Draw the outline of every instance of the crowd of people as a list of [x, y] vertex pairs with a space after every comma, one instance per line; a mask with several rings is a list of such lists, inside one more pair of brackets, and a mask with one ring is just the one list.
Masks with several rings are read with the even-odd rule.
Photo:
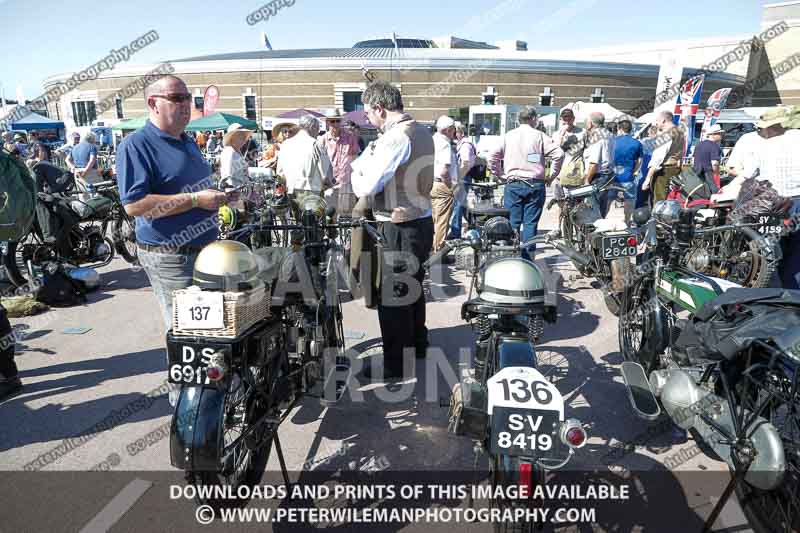
[[[122, 204], [129, 215], [137, 217], [136, 234], [140, 261], [154, 290], [167, 330], [172, 324], [172, 292], [192, 285], [194, 261], [202, 247], [218, 238], [217, 224], [203, 225], [221, 206], [239, 201], [237, 189], [247, 181], [248, 166], [268, 167], [283, 179], [296, 207], [309, 195], [325, 197], [340, 215], [370, 216], [381, 223], [386, 267], [381, 283], [394, 285], [395, 301], [378, 301], [377, 310], [383, 343], [383, 377], [402, 377], [404, 354], [425, 357], [428, 344], [424, 293], [412, 295], [391, 277], [399, 272], [412, 276], [422, 287], [424, 261], [448, 239], [460, 238], [470, 186], [487, 175], [464, 125], [445, 115], [437, 120], [434, 134], [405, 111], [399, 89], [386, 81], [373, 81], [362, 95], [366, 119], [382, 132], [376, 140], [365, 146], [354, 124], [344, 124], [340, 110], [330, 110], [323, 119], [326, 131], [320, 133], [320, 119], [303, 115], [297, 123], [280, 123], [272, 129], [272, 141], [256, 158], [253, 131], [234, 123], [226, 131], [202, 132], [192, 137], [185, 130], [191, 115], [191, 97], [183, 80], [167, 75], [145, 89], [149, 119], [144, 127], [127, 136], [118, 147], [116, 170]], [[670, 178], [681, 172], [685, 139], [669, 111], [658, 113], [643, 142], [634, 138], [632, 122], [619, 120], [616, 134], [610, 134], [602, 113], [592, 113], [580, 128], [571, 109], [561, 111], [559, 129], [551, 136], [543, 132], [534, 106], [521, 109], [517, 127], [507, 132], [487, 157], [492, 174], [506, 177], [503, 203], [523, 241], [536, 235], [549, 186], [574, 187], [613, 180], [624, 189], [625, 216], [629, 219], [634, 208], [666, 198]], [[769, 180], [782, 195], [795, 199], [792, 216], [800, 211], [800, 152], [794, 149], [800, 136], [798, 108], [773, 110], [761, 117], [757, 132], [741, 137], [728, 161], [728, 174], [740, 178], [755, 176]], [[694, 152], [694, 170], [720, 188], [722, 129], [710, 128]], [[70, 169], [78, 178], [90, 183], [96, 174], [97, 151], [92, 133], [63, 148]], [[795, 235], [793, 250], [785, 260], [783, 286], [798, 288], [800, 246]], [[6, 134], [3, 148], [17, 157], [29, 158], [28, 147]], [[203, 152], [219, 154], [220, 175], [213, 175]], [[188, 227], [203, 227], [188, 240], [180, 238]], [[363, 373], [367, 377], [379, 375], [369, 363]], [[606, 215], [610, 198], [602, 197], [601, 209]], [[47, 159], [46, 151], [39, 150], [34, 158]]]

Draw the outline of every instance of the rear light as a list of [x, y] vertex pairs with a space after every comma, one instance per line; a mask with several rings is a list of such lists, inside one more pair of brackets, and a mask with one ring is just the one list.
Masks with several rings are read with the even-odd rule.
[[522, 489], [520, 496], [523, 497], [531, 497], [533, 494], [533, 465], [529, 463], [519, 462], [519, 478], [520, 480], [519, 484]]
[[219, 353], [215, 353], [210, 356], [209, 364], [206, 368], [206, 375], [210, 381], [217, 382], [222, 380], [226, 376], [227, 368], [225, 364], [224, 354]]
[[586, 443], [588, 436], [581, 423], [575, 419], [569, 419], [562, 423], [560, 435], [562, 442], [571, 448], [576, 449], [583, 447]]
[[638, 244], [637, 240], [635, 236], [630, 236], [627, 240], [627, 244], [630, 246], [635, 246]]

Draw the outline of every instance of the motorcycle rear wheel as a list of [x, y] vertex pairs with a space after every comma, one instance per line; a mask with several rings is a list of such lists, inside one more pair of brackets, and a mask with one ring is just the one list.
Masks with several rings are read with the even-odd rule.
[[8, 242], [6, 252], [2, 259], [8, 278], [15, 287], [21, 287], [29, 283], [26, 263], [26, 259], [31, 258], [35, 274], [37, 265], [36, 256], [47, 252], [51, 249], [46, 245], [35, 231], [31, 230], [30, 232], [17, 242]]
[[625, 287], [622, 297], [618, 317], [618, 335], [620, 350], [625, 360], [640, 363], [647, 371], [656, 369], [647, 367], [656, 359], [654, 340], [656, 333], [656, 318], [654, 306], [659, 305], [653, 286], [653, 281], [649, 276], [637, 280]]
[[[207, 505], [215, 509], [243, 507], [250, 501], [250, 497], [239, 497], [237, 490], [240, 486], [252, 487], [260, 483], [267, 465], [273, 444], [272, 434], [267, 434], [271, 429], [264, 425], [252, 434], [253, 438], [244, 438], [237, 440], [250, 426], [252, 422], [264, 415], [264, 409], [257, 405], [254, 407], [252, 402], [260, 401], [255, 396], [255, 390], [241, 376], [241, 371], [236, 371], [234, 376], [239, 378], [239, 383], [237, 388], [228, 392], [226, 396], [221, 432], [223, 443], [223, 450], [218, 471], [186, 471], [187, 482], [199, 487], [203, 486], [228, 485], [232, 487], [231, 493], [236, 497], [228, 498], [206, 497], [198, 489], [196, 499], [197, 505]], [[255, 383], [262, 383], [264, 369], [252, 367]]]
[[[504, 455], [494, 456], [491, 466], [490, 478], [493, 488], [499, 485], [503, 486], [520, 485], [520, 458]], [[537, 524], [533, 522], [517, 522], [493, 523], [493, 533], [533, 533], [537, 529]], [[491, 507], [501, 509], [513, 509], [523, 505], [528, 505], [535, 500], [491, 498]], [[545, 480], [545, 473], [543, 469], [534, 463], [532, 467], [533, 471], [532, 476], [533, 485], [544, 484]]]

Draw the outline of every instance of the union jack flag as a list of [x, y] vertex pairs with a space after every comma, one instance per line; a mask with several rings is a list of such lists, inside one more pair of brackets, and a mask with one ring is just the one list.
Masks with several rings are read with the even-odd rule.
[[685, 136], [686, 140], [684, 148], [684, 157], [686, 157], [692, 146], [697, 113], [699, 109], [700, 100], [704, 79], [704, 75], [698, 75], [687, 80], [681, 88], [676, 98], [675, 107], [673, 113], [673, 119], [676, 125], [683, 125], [685, 128]]
[[710, 96], [707, 102], [707, 106], [705, 110], [705, 118], [700, 136], [703, 137], [708, 129], [716, 123], [722, 109], [724, 109], [728, 98], [732, 90], [731, 88], [723, 88], [716, 91]]

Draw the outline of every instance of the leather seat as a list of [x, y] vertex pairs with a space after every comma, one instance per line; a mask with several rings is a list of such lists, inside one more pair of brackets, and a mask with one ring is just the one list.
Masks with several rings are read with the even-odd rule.
[[468, 208], [468, 216], [492, 218], [498, 216], [506, 218], [510, 218], [510, 212], [507, 208], [491, 207], [478, 207], [474, 208]]

